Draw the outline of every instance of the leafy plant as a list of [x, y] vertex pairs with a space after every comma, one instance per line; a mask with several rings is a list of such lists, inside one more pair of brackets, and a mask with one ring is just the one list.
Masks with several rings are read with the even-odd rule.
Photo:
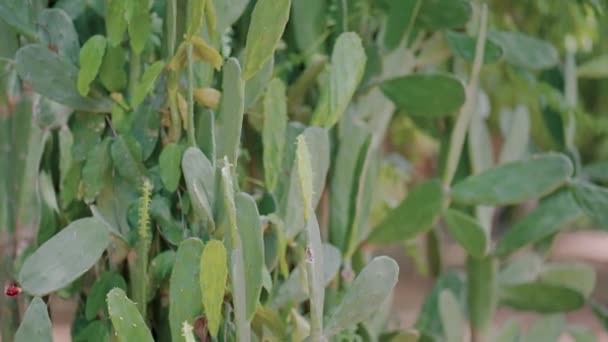
[[[46, 301], [51, 294], [77, 299], [78, 309], [72, 327], [73, 340], [166, 341], [227, 340], [309, 341], [464, 341], [469, 324], [472, 341], [554, 341], [562, 332], [584, 341], [591, 334], [584, 328], [563, 323], [561, 313], [579, 309], [589, 303], [596, 281], [595, 269], [585, 264], [549, 261], [547, 253], [556, 235], [574, 222], [590, 222], [604, 229], [608, 223], [605, 163], [593, 163], [577, 149], [577, 124], [595, 120], [578, 100], [578, 81], [604, 74], [601, 55], [577, 69], [576, 48], [559, 49], [539, 36], [514, 30], [504, 20], [505, 2], [457, 0], [163, 0], [22, 1], [0, 0], [0, 27], [6, 39], [0, 43], [1, 86], [0, 115], [2, 151], [0, 243], [4, 245], [0, 273], [2, 280], [23, 290], [24, 295], [0, 299], [3, 341], [52, 340]], [[397, 326], [391, 316], [393, 292], [399, 277], [399, 266], [392, 258], [376, 255], [381, 245], [405, 243], [408, 254], [436, 280], [413, 327]], [[493, 331], [493, 319], [498, 306], [547, 314], [524, 336], [515, 322]], [[441, 251], [445, 232], [466, 252], [465, 272], [443, 269]], [[422, 142], [417, 156], [408, 155], [400, 139], [423, 136], [438, 148], [438, 155], [426, 153]], [[403, 157], [435, 159], [438, 168], [412, 176]], [[580, 1], [571, 7], [595, 21], [603, 13], [600, 1]], [[524, 218], [495, 220], [504, 209], [539, 201]], [[416, 181], [403, 196], [400, 192], [409, 176]], [[426, 241], [426, 256], [417, 250], [418, 239]], [[606, 321], [605, 309], [595, 304], [596, 315]], [[555, 74], [563, 79], [563, 90], [550, 78]], [[26, 234], [33, 234], [26, 248], [19, 248]], [[29, 307], [20, 317], [18, 305]]]

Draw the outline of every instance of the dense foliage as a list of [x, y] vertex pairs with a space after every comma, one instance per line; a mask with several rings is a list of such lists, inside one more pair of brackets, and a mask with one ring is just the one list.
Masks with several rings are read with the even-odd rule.
[[[52, 325], [46, 305], [51, 294], [79, 302], [71, 332], [74, 341], [465, 341], [554, 341], [564, 332], [579, 341], [594, 340], [592, 331], [564, 322], [561, 315], [590, 305], [608, 327], [608, 310], [592, 299], [597, 274], [591, 265], [547, 259], [557, 233], [575, 227], [608, 227], [608, 132], [608, 28], [602, 0], [481, 1], [463, 0], [0, 0], [0, 201], [0, 278], [7, 287], [0, 303], [2, 341], [52, 341]], [[379, 255], [383, 245], [402, 244], [421, 272], [435, 280], [414, 326], [404, 328], [390, 312], [400, 268], [392, 258]], [[498, 306], [547, 314], [525, 334], [514, 321], [495, 328], [493, 319]], [[441, 250], [453, 240], [467, 253], [464, 271], [444, 268]]]

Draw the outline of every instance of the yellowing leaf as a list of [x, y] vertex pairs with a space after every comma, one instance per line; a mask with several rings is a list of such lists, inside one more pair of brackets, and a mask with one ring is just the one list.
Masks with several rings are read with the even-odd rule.
[[304, 217], [307, 221], [312, 209], [312, 171], [311, 167], [310, 154], [303, 135], [300, 135], [297, 139], [297, 165], [298, 175], [302, 196], [304, 203]]
[[212, 109], [217, 109], [221, 98], [221, 94], [217, 89], [211, 88], [205, 87], [207, 88], [196, 88], [193, 92], [194, 98], [196, 102], [202, 105]]
[[213, 337], [217, 337], [222, 314], [222, 306], [228, 271], [227, 266], [227, 254], [223, 243], [217, 240], [211, 240], [205, 246], [201, 257], [199, 278], [203, 304], [208, 323], [209, 332]]
[[199, 60], [204, 61], [212, 65], [216, 70], [220, 69], [223, 63], [222, 57], [216, 49], [206, 43], [201, 37], [196, 36], [191, 38], [191, 42], [193, 46], [193, 56], [195, 60]]

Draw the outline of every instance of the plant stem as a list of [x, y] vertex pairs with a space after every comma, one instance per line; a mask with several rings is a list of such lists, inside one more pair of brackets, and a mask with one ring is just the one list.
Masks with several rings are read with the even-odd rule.
[[446, 166], [443, 177], [443, 183], [445, 187], [449, 187], [455, 174], [459, 160], [461, 156], [463, 146], [467, 131], [469, 127], [473, 112], [476, 108], [477, 95], [477, 91], [479, 80], [479, 76], [483, 62], [487, 30], [487, 5], [484, 4], [482, 8], [480, 28], [476, 45], [475, 57], [469, 82], [466, 88], [466, 99], [464, 104], [461, 109], [452, 133]]
[[565, 99], [568, 106], [568, 111], [564, 126], [565, 148], [572, 159], [575, 167], [575, 174], [579, 173], [581, 168], [580, 161], [580, 157], [577, 149], [575, 145], [576, 121], [575, 109], [578, 101], [578, 92], [577, 69], [574, 51], [568, 51], [566, 55], [566, 61], [564, 71], [565, 77], [564, 88]]
[[187, 49], [188, 69], [188, 86], [187, 93], [188, 113], [188, 123], [187, 128], [188, 132], [188, 141], [191, 146], [196, 146], [196, 142], [194, 120], [194, 99], [193, 95], [194, 87], [193, 57], [193, 48], [192, 44], [189, 44]]
[[[182, 124], [180, 115], [178, 109], [177, 102], [178, 80], [179, 76], [176, 71], [170, 71], [168, 75], [168, 88], [167, 86], [169, 107], [171, 123], [169, 134], [169, 140], [173, 142], [179, 141], [181, 137], [181, 132]], [[176, 42], [176, 19], [177, 7], [176, 0], [165, 0], [165, 26], [166, 48], [166, 59], [169, 61], [174, 54]]]
[[135, 88], [139, 80], [141, 72], [141, 56], [132, 49], [131, 54], [129, 70], [129, 96], [132, 97], [135, 91]]

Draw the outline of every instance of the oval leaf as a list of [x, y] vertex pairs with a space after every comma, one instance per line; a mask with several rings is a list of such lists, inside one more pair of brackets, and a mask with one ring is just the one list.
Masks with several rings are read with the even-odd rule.
[[592, 266], [586, 264], [569, 262], [571, 263], [554, 263], [546, 266], [538, 278], [544, 283], [566, 287], [577, 291], [587, 299], [595, 287], [596, 279], [596, 273]]
[[264, 116], [262, 137], [263, 143], [263, 159], [265, 180], [265, 184], [269, 191], [273, 192], [277, 185], [278, 180], [282, 172], [282, 166], [283, 154], [287, 125], [287, 120], [286, 91], [284, 83], [279, 79], [273, 79], [269, 84], [265, 95], [263, 104], [264, 110]]
[[53, 342], [53, 331], [46, 304], [41, 298], [35, 297], [30, 303], [16, 332], [14, 338], [14, 342], [30, 342], [34, 341], [39, 342]]
[[243, 79], [247, 80], [254, 76], [258, 71], [262, 69], [265, 63], [272, 57], [285, 28], [289, 15], [291, 4], [291, 0], [259, 0], [256, 3], [251, 16], [250, 26], [248, 31], [244, 57], [245, 63], [243, 75]]
[[15, 58], [16, 64], [16, 69], [21, 79], [29, 84], [35, 92], [47, 97], [52, 100], [75, 109], [90, 112], [98, 112], [109, 113], [113, 105], [112, 101], [106, 98], [99, 98], [85, 97], [81, 96], [77, 89], [78, 69], [66, 58], [54, 53], [42, 45], [32, 44], [24, 47], [18, 50]]
[[130, 39], [130, 44], [132, 48], [137, 55], [141, 54], [148, 40], [151, 30], [151, 20], [148, 11], [149, 0], [125, 0], [127, 27]]
[[19, 281], [24, 290], [30, 294], [40, 296], [56, 291], [65, 287], [82, 275], [95, 264], [110, 242], [109, 232], [103, 223], [94, 218], [83, 218], [73, 222], [41, 246], [25, 261], [19, 275]]
[[200, 266], [201, 271], [199, 277], [203, 304], [208, 322], [208, 328], [210, 333], [213, 337], [217, 337], [218, 332], [222, 315], [222, 307], [227, 277], [227, 254], [223, 243], [217, 240], [211, 240], [205, 246], [201, 255]]
[[357, 324], [367, 318], [371, 317], [390, 294], [397, 281], [399, 271], [399, 267], [393, 259], [385, 256], [381, 256], [373, 259], [364, 267], [344, 296], [341, 302], [332, 315], [324, 331], [325, 337], [330, 337], [346, 328]]
[[196, 147], [189, 147], [182, 156], [182, 169], [190, 198], [192, 202], [193, 208], [196, 214], [199, 218], [213, 222], [213, 217], [212, 206], [215, 201], [211, 197], [214, 193], [214, 182], [215, 170], [207, 157]]
[[470, 1], [464, 0], [423, 0], [418, 13], [416, 24], [425, 29], [434, 30], [450, 28], [456, 28], [463, 27], [469, 20], [472, 14], [472, 7]]
[[439, 74], [414, 74], [385, 81], [379, 86], [383, 92], [397, 107], [406, 111], [408, 115], [433, 117], [449, 115], [459, 110], [465, 101], [465, 91], [461, 81], [451, 76]]
[[174, 143], [170, 143], [164, 147], [159, 157], [159, 166], [161, 179], [166, 189], [171, 192], [175, 192], [179, 184], [181, 176], [181, 170], [180, 166], [184, 150], [182, 146]]
[[603, 228], [608, 230], [608, 189], [589, 183], [577, 181], [572, 184], [571, 189], [575, 199], [578, 204], [585, 213], [587, 215]]
[[415, 186], [401, 203], [387, 215], [386, 219], [375, 228], [369, 236], [368, 241], [372, 243], [392, 243], [411, 239], [420, 233], [430, 229], [433, 223], [440, 214], [443, 208], [444, 198], [443, 188], [439, 180], [434, 179]]
[[569, 159], [563, 155], [555, 153], [546, 153], [526, 159], [505, 164], [468, 177], [454, 186], [451, 193], [453, 200], [458, 203], [480, 205], [503, 205], [520, 203], [530, 199], [541, 197], [552, 192], [566, 182], [573, 172], [573, 166]]
[[130, 300], [122, 289], [118, 288], [114, 288], [107, 294], [107, 300], [109, 315], [119, 341], [124, 342], [135, 341], [150, 342], [154, 341], [153, 337], [144, 320], [138, 310], [135, 303]]
[[502, 287], [500, 291], [500, 300], [502, 304], [519, 310], [532, 311], [542, 313], [552, 313], [573, 311], [583, 306], [585, 302], [584, 296], [577, 291], [566, 287], [540, 283], [528, 283]]
[[446, 338], [446, 342], [460, 342], [464, 340], [465, 318], [464, 320], [462, 309], [459, 302], [451, 291], [447, 289], [441, 291], [439, 298], [439, 312], [444, 330], [444, 334]]
[[[454, 53], [457, 56], [464, 59], [469, 62], [473, 62], [475, 55], [475, 49], [477, 38], [471, 37], [464, 33], [453, 31], [446, 31], [446, 39], [450, 48]], [[493, 63], [499, 60], [503, 53], [501, 47], [490, 41], [486, 41], [484, 51], [484, 58], [483, 60], [485, 64]]]
[[87, 320], [93, 320], [102, 308], [105, 312], [106, 304], [106, 295], [114, 288], [119, 288], [126, 292], [127, 285], [124, 279], [120, 274], [112, 272], [105, 272], [98, 278], [91, 288], [86, 299], [85, 312], [85, 316]]
[[107, 46], [99, 72], [99, 79], [106, 89], [111, 92], [117, 92], [123, 89], [127, 83], [127, 79], [124, 67], [126, 60], [126, 55], [124, 49], [120, 47]]
[[446, 221], [448, 229], [453, 237], [456, 239], [469, 255], [479, 258], [486, 255], [488, 248], [488, 240], [487, 235], [484, 229], [477, 220], [470, 216], [455, 210], [448, 210], [444, 217]]
[[126, 11], [125, 13], [127, 1], [123, 0], [107, 0], [105, 6], [105, 23], [108, 39], [112, 46], [118, 46], [122, 41], [127, 28]]
[[551, 68], [559, 62], [557, 50], [548, 42], [517, 32], [493, 31], [488, 34], [489, 40], [502, 47], [504, 54], [504, 59], [509, 63], [519, 67], [535, 70]]
[[241, 70], [237, 60], [231, 57], [227, 61], [223, 69], [222, 86], [222, 96], [220, 101], [219, 112], [216, 118], [216, 127], [215, 131], [216, 135], [217, 150], [216, 155], [219, 160], [227, 156], [230, 163], [235, 167], [237, 164], [238, 148], [240, 141], [244, 110], [244, 83], [241, 77]]
[[131, 100], [131, 104], [133, 107], [137, 107], [153, 89], [156, 80], [162, 71], [164, 67], [164, 62], [160, 61], [157, 61], [146, 69], [139, 83], [135, 87], [132, 99]]
[[95, 79], [101, 66], [106, 47], [106, 41], [104, 37], [100, 35], [95, 35], [88, 39], [80, 50], [79, 60], [80, 68], [78, 74], [78, 78], [77, 85], [79, 93], [83, 96], [87, 96], [90, 89], [90, 85]]
[[74, 64], [78, 64], [78, 59], [80, 47], [78, 36], [71, 18], [62, 10], [57, 8], [43, 9], [38, 16], [38, 34], [40, 38], [40, 43], [44, 45], [51, 46], [56, 49], [58, 54], [69, 59]]

